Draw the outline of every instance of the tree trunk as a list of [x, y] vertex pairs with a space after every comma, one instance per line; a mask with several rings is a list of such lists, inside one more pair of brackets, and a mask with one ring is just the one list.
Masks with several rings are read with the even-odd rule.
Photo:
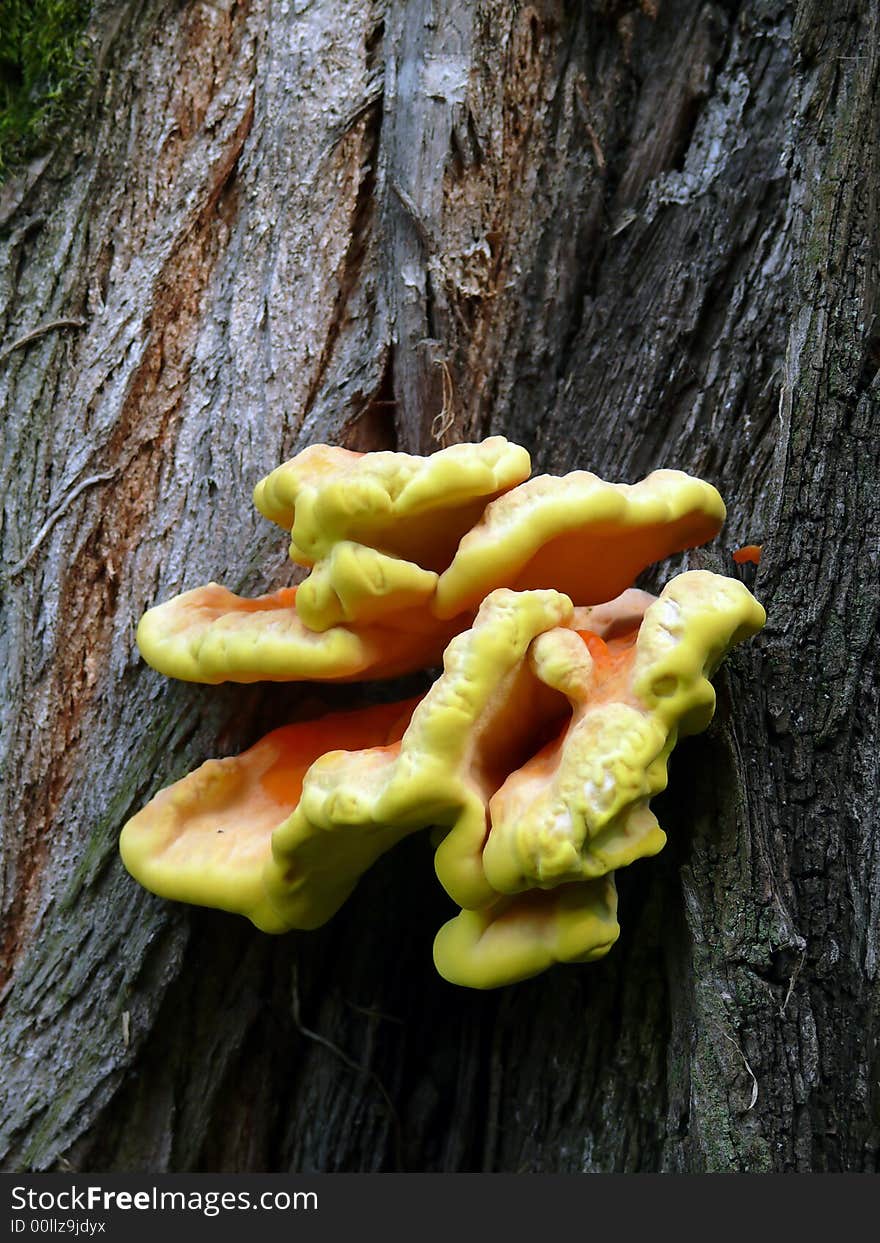
[[[95, 92], [56, 152], [9, 180], [2, 192], [3, 624], [0, 642], [3, 783], [0, 1155], [6, 1170], [228, 1170], [745, 1171], [875, 1170], [880, 1152], [878, 718], [877, 633], [880, 532], [878, 261], [879, 16], [871, 0], [718, 0], [407, 0], [98, 1], [93, 14]], [[721, 540], [689, 562], [735, 574], [729, 551], [746, 541], [764, 545], [754, 590], [769, 612], [767, 630], [728, 659], [710, 732], [678, 747], [657, 812], [671, 839], [664, 854], [619, 873], [621, 940], [606, 959], [484, 995], [446, 985], [430, 963], [433, 933], [449, 912], [421, 837], [386, 855], [325, 929], [270, 938], [234, 916], [173, 905], [140, 890], [118, 862], [119, 828], [155, 791], [211, 756], [235, 753], [278, 724], [365, 692], [307, 686], [201, 687], [167, 681], [139, 660], [132, 632], [145, 607], [210, 579], [253, 595], [291, 581], [282, 538], [250, 506], [255, 481], [314, 441], [419, 452], [497, 432], [527, 446], [537, 471], [581, 468], [629, 482], [660, 466], [682, 468], [716, 483], [730, 511]]]

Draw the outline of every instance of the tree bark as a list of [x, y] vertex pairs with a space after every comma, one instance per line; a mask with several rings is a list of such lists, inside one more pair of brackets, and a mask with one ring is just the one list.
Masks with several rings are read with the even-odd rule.
[[[91, 21], [97, 65], [93, 98], [56, 150], [2, 188], [3, 624], [0, 636], [3, 790], [0, 1070], [0, 1164], [8, 1170], [874, 1171], [880, 1155], [878, 716], [877, 636], [880, 538], [878, 259], [879, 15], [870, 0], [709, 0], [406, 0], [98, 1]], [[150, 604], [212, 579], [252, 594], [292, 581], [281, 541], [249, 504], [255, 481], [314, 441], [419, 452], [500, 432], [531, 449], [535, 471], [583, 468], [626, 482], [664, 465], [709, 478], [729, 503], [721, 540], [689, 560], [730, 574], [739, 543], [764, 545], [754, 591], [769, 613], [765, 632], [728, 658], [710, 732], [678, 747], [657, 812], [671, 839], [664, 854], [619, 873], [621, 938], [608, 958], [485, 995], [452, 988], [434, 974], [430, 941], [448, 912], [423, 840], [410, 840], [382, 860], [324, 930], [269, 938], [234, 916], [173, 905], [141, 891], [118, 862], [118, 829], [158, 789], [213, 755], [234, 754], [276, 725], [361, 694], [354, 688], [197, 686], [167, 682], [138, 659], [133, 626]]]

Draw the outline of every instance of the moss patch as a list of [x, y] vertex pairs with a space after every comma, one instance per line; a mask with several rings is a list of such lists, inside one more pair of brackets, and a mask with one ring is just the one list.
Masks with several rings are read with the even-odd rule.
[[92, 6], [90, 0], [0, 0], [0, 180], [16, 165], [46, 150], [54, 134], [83, 97], [90, 76], [92, 59], [85, 29]]

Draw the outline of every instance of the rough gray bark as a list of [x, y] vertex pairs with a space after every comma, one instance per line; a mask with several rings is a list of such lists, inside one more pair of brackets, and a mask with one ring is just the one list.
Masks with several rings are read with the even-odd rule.
[[[3, 781], [0, 1155], [7, 1170], [875, 1170], [880, 1150], [878, 939], [880, 828], [877, 823], [878, 408], [878, 17], [873, 3], [501, 0], [280, 0], [120, 3], [97, 4], [98, 84], [80, 129], [2, 191], [3, 623], [0, 645]], [[425, 841], [409, 841], [385, 858], [326, 929], [271, 940], [232, 916], [177, 907], [140, 891], [117, 861], [118, 828], [154, 791], [212, 755], [235, 753], [277, 723], [351, 696], [352, 690], [172, 685], [138, 660], [132, 629], [145, 606], [212, 578], [251, 593], [289, 582], [283, 544], [250, 507], [252, 484], [313, 440], [418, 451], [499, 431], [531, 448], [537, 470], [583, 468], [630, 481], [661, 464], [711, 478], [728, 501], [729, 525], [702, 563], [732, 573], [731, 547], [764, 543], [755, 590], [770, 614], [766, 632], [728, 660], [710, 733], [679, 747], [658, 812], [671, 837], [665, 854], [620, 873], [622, 939], [607, 959], [484, 996], [454, 989], [435, 977], [429, 945], [446, 912]]]

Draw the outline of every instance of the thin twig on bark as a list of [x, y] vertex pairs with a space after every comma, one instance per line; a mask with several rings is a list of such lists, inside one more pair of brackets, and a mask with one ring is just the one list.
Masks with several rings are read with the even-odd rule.
[[75, 327], [84, 327], [88, 321], [78, 318], [60, 318], [45, 323], [36, 327], [25, 334], [0, 351], [0, 365], [15, 351], [38, 339], [49, 332], [57, 329]]

